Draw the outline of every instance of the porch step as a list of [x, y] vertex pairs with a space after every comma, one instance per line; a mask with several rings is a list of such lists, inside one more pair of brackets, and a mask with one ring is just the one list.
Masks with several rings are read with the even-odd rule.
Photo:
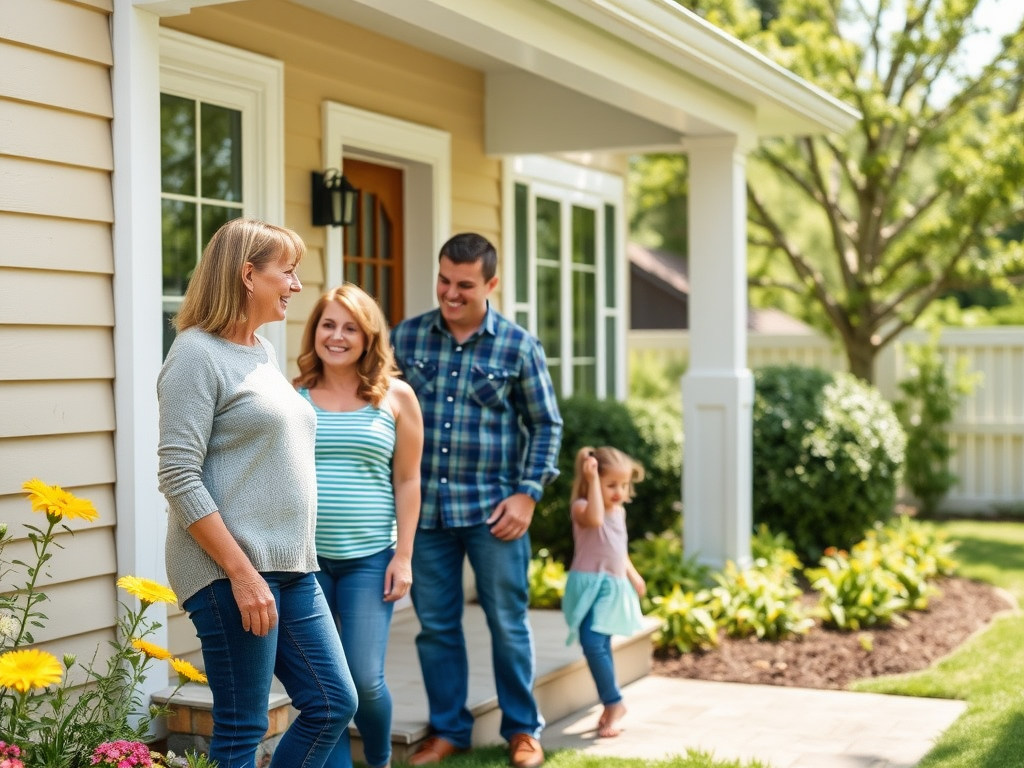
[[[530, 611], [537, 660], [536, 699], [546, 722], [552, 723], [575, 711], [598, 703], [596, 690], [578, 643], [565, 645], [567, 630], [562, 612], [554, 610]], [[394, 704], [392, 742], [393, 758], [396, 763], [407, 759], [428, 735], [428, 706], [415, 646], [419, 624], [414, 612], [409, 609], [396, 612], [392, 625], [386, 664], [386, 673]], [[501, 715], [495, 690], [490, 652], [490, 638], [483, 612], [476, 603], [465, 606], [464, 629], [469, 656], [470, 676], [468, 707], [476, 718], [472, 738], [474, 747], [502, 742], [499, 731]], [[655, 619], [645, 619], [645, 629], [630, 637], [615, 637], [613, 642], [616, 676], [621, 686], [648, 675], [652, 650], [651, 637], [659, 625]], [[351, 730], [353, 758], [363, 760], [362, 744], [354, 725]]]

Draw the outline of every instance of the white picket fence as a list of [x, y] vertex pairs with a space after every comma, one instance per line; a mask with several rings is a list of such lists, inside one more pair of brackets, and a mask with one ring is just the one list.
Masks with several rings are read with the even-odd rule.
[[[973, 329], [947, 329], [939, 339], [939, 348], [950, 370], [964, 359], [967, 372], [981, 374], [974, 392], [963, 400], [948, 431], [954, 451], [949, 468], [959, 479], [943, 504], [944, 510], [968, 512], [1024, 511], [1024, 326]], [[848, 367], [842, 350], [826, 338], [816, 335], [749, 335], [748, 340], [748, 366], [754, 368], [771, 364], [791, 363], [842, 371]], [[643, 365], [646, 358], [679, 363], [688, 359], [689, 339], [686, 331], [630, 331], [628, 341], [630, 365]], [[898, 394], [897, 383], [907, 376], [907, 362], [902, 350], [905, 343], [925, 343], [927, 335], [912, 330], [880, 354], [876, 371], [876, 382], [883, 395], [893, 400]]]

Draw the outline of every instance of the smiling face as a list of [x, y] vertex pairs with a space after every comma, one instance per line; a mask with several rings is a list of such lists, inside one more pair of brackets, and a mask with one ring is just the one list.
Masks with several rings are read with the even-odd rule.
[[613, 466], [604, 470], [599, 479], [604, 505], [606, 510], [623, 505], [630, 500], [630, 494], [632, 475], [631, 469], [627, 467], [617, 467]]
[[251, 262], [247, 262], [244, 268], [244, 277], [251, 286], [250, 309], [253, 318], [259, 326], [268, 322], [279, 321], [285, 318], [288, 302], [292, 295], [300, 291], [302, 286], [297, 276], [297, 259], [292, 253], [284, 252], [277, 260], [269, 262], [262, 270], [257, 269]]
[[356, 365], [366, 350], [367, 342], [366, 335], [349, 310], [336, 301], [329, 301], [325, 306], [316, 329], [314, 347], [317, 355], [326, 367]]
[[488, 280], [484, 280], [482, 260], [466, 263], [455, 263], [445, 255], [439, 259], [439, 269], [436, 288], [441, 314], [450, 331], [457, 337], [465, 337], [473, 333], [482, 323], [487, 311], [487, 299], [498, 283], [497, 275]]

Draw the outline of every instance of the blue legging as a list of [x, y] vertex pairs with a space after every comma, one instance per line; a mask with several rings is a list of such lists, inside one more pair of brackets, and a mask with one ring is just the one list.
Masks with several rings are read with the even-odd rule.
[[592, 631], [593, 608], [586, 614], [579, 627], [579, 637], [583, 652], [595, 683], [600, 700], [606, 706], [620, 702], [622, 695], [616, 683], [614, 664], [611, 647], [611, 636]]

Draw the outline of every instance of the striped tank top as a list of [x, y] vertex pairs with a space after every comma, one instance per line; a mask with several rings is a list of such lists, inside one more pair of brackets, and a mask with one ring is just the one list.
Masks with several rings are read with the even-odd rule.
[[307, 389], [303, 388], [299, 391], [314, 407], [317, 418], [315, 456], [318, 500], [316, 531], [316, 549], [319, 556], [335, 559], [350, 559], [374, 554], [395, 544], [397, 535], [392, 475], [392, 460], [396, 439], [395, 419], [388, 410], [370, 405], [354, 412], [337, 412], [320, 409], [313, 402]]

